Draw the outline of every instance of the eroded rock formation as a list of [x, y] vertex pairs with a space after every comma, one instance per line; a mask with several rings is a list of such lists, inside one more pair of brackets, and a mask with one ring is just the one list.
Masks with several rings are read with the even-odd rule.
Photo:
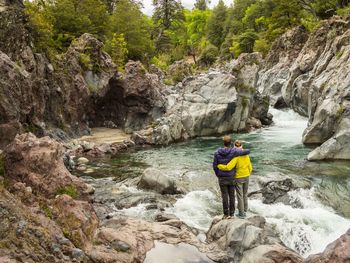
[[323, 144], [312, 152], [308, 155], [308, 160], [334, 159], [350, 159], [349, 143], [350, 121], [350, 93], [349, 62], [350, 16], [345, 18], [337, 17], [322, 21], [317, 30], [308, 36], [304, 28], [298, 27], [288, 32], [275, 42], [264, 64], [263, 68], [259, 73], [258, 89], [264, 93], [271, 95], [271, 103], [276, 107], [289, 106], [302, 115], [309, 117], [309, 124], [303, 135], [303, 143], [308, 144]]

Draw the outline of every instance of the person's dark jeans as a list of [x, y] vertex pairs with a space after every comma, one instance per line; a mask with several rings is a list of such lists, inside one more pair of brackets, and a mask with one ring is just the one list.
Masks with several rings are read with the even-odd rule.
[[235, 191], [234, 182], [233, 178], [229, 178], [223, 177], [225, 178], [219, 178], [219, 184], [221, 192], [222, 197], [223, 209], [224, 215], [228, 216], [232, 216], [234, 215], [235, 207]]

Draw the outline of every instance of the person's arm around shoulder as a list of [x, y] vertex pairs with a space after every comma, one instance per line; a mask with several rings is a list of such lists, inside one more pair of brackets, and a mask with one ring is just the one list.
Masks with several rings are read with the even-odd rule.
[[251, 154], [250, 153], [250, 149], [238, 149], [240, 148], [236, 149], [236, 152], [237, 156], [243, 156]]
[[230, 162], [225, 165], [224, 164], [220, 164], [217, 166], [219, 170], [226, 171], [231, 171], [234, 167], [235, 169], [235, 167], [237, 163], [237, 158], [233, 158]]

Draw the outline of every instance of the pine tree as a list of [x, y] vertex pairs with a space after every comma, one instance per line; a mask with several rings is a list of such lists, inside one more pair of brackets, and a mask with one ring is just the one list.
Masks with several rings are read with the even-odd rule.
[[194, 3], [194, 8], [199, 10], [204, 11], [208, 8], [207, 4], [207, 0], [196, 0], [195, 5]]
[[208, 20], [207, 29], [207, 35], [208, 39], [211, 43], [217, 47], [220, 47], [223, 42], [225, 38], [225, 35], [224, 30], [227, 13], [227, 8], [224, 3], [223, 0], [220, 0], [218, 4], [213, 10], [213, 12], [211, 16]]

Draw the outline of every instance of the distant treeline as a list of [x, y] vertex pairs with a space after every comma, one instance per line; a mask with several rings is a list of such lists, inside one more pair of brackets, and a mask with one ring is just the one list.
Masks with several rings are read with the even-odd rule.
[[191, 56], [195, 62], [204, 65], [210, 65], [218, 59], [224, 60], [237, 57], [240, 53], [258, 51], [266, 54], [275, 39], [289, 29], [295, 26], [302, 25], [310, 31], [314, 30], [322, 19], [326, 19], [336, 14], [344, 15], [350, 11], [348, 5], [350, 0], [234, 0], [231, 6], [227, 7], [222, 0], [213, 9], [209, 9], [206, 0], [198, 0], [192, 10], [185, 9], [179, 0], [153, 0], [154, 10], [153, 16], [149, 17], [142, 13], [142, 3], [135, 0], [35, 0], [26, 2], [26, 11], [30, 19], [31, 27], [35, 42], [36, 51], [45, 52], [52, 57], [65, 51], [73, 40], [84, 33], [91, 33], [105, 43], [105, 49], [121, 69], [127, 59], [142, 60], [145, 63], [153, 63], [164, 69], [170, 64], [187, 56]]

